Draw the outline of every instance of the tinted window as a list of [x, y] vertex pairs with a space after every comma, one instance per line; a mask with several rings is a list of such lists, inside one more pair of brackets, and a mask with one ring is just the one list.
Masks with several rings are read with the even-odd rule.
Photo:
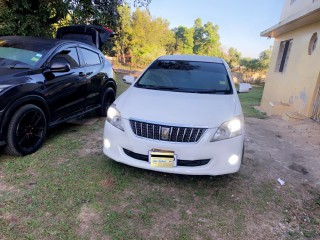
[[209, 93], [223, 93], [225, 94], [232, 93], [230, 81], [224, 64], [216, 63], [189, 61], [168, 61], [158, 60], [153, 63], [144, 74], [137, 83], [135, 87], [154, 89], [173, 91], [186, 92]]
[[81, 48], [83, 55], [85, 63], [85, 65], [89, 66], [92, 65], [96, 65], [101, 63], [99, 54], [93, 51], [87, 49]]
[[70, 65], [71, 68], [78, 68], [79, 66], [79, 61], [78, 54], [76, 48], [72, 47], [73, 48], [69, 48], [65, 50], [64, 50], [55, 56], [52, 60], [52, 61], [61, 59], [65, 59]]

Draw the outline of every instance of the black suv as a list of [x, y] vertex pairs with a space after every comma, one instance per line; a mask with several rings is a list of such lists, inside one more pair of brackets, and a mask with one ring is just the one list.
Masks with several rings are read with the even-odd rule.
[[111, 64], [107, 61], [99, 49], [106, 40], [114, 33], [110, 30], [97, 26], [72, 26], [59, 29], [57, 33], [57, 39], [48, 39], [31, 37], [5, 36], [0, 38], [0, 145], [6, 145], [6, 151], [12, 155], [25, 155], [30, 154], [38, 150], [44, 142], [47, 129], [63, 122], [95, 110], [101, 116], [106, 116], [106, 110], [115, 99], [116, 93], [116, 85]]

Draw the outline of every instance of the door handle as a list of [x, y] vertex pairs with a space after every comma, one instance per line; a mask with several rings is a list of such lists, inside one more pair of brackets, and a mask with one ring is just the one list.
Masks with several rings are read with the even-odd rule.
[[79, 76], [82, 77], [87, 75], [83, 72], [79, 72]]

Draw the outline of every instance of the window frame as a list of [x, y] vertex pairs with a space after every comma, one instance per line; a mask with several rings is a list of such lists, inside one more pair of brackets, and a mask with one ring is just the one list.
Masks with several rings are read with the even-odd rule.
[[[83, 66], [86, 67], [95, 66], [102, 65], [103, 63], [101, 55], [99, 52], [95, 51], [92, 49], [90, 49], [82, 45], [78, 46], [79, 50], [81, 53], [83, 61]], [[82, 51], [83, 49], [94, 53], [97, 54], [99, 61], [99, 63], [93, 64], [88, 65], [86, 62], [86, 60], [84, 52]]]
[[290, 53], [292, 48], [293, 40], [294, 39], [288, 39], [290, 40], [281, 41], [279, 46], [279, 50], [277, 59], [275, 72], [284, 73], [286, 70], [289, 59]]
[[310, 39], [308, 49], [308, 55], [312, 55], [315, 50], [317, 47], [318, 42], [319, 38], [318, 40], [318, 35], [316, 31], [315, 33], [313, 33]]
[[81, 59], [78, 51], [77, 46], [70, 46], [63, 48], [54, 54], [50, 60], [51, 63], [57, 55], [66, 50], [74, 48], [72, 49], [75, 49], [78, 59], [77, 64], [78, 62], [78, 66], [76, 67], [72, 67], [70, 64], [70, 69], [76, 69], [81, 68], [82, 62], [81, 64]]

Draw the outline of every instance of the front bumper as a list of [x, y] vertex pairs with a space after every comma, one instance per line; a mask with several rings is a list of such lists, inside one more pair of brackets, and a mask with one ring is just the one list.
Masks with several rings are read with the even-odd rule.
[[[243, 151], [243, 147], [244, 139], [243, 135], [230, 139], [214, 142], [209, 142], [217, 129], [208, 129], [197, 143], [177, 143], [161, 141], [138, 137], [134, 134], [128, 121], [123, 118], [124, 131], [119, 130], [106, 121], [104, 129], [104, 137], [103, 151], [105, 155], [114, 160], [131, 166], [149, 170], [170, 173], [192, 175], [220, 175], [238, 172], [240, 167]], [[184, 165], [171, 168], [167, 168], [151, 167], [150, 163], [141, 159], [145, 156], [147, 156], [149, 151], [153, 148], [174, 151], [178, 159], [185, 161], [183, 162], [189, 161], [193, 162], [202, 161], [202, 163], [197, 166], [192, 166], [193, 164], [181, 164]], [[232, 156], [237, 156], [238, 161], [229, 161]], [[204, 162], [202, 160], [209, 162], [206, 164], [202, 165]]]

